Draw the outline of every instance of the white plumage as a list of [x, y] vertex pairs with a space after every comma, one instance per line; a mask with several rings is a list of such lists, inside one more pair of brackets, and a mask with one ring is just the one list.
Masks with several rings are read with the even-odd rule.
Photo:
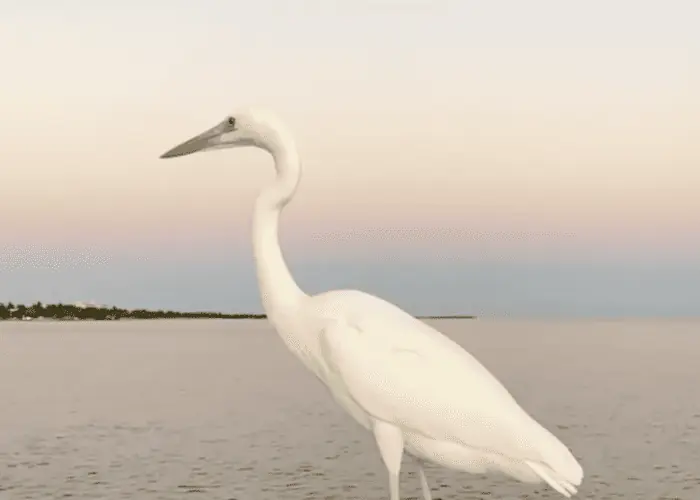
[[525, 482], [545, 482], [567, 498], [575, 493], [583, 478], [582, 468], [564, 444], [527, 414], [494, 376], [463, 348], [433, 328], [386, 301], [359, 291], [341, 290], [309, 296], [301, 291], [292, 278], [282, 256], [277, 237], [279, 214], [295, 193], [301, 176], [301, 165], [293, 140], [279, 119], [269, 112], [260, 110], [243, 110], [228, 117], [218, 125], [168, 151], [163, 158], [187, 155], [198, 151], [254, 145], [270, 152], [275, 160], [277, 179], [258, 196], [254, 213], [253, 242], [262, 301], [270, 321], [291, 351], [325, 384], [336, 401], [358, 422], [373, 433], [388, 471], [391, 500], [399, 500], [399, 473], [404, 450], [418, 459], [424, 500], [431, 498], [422, 465], [426, 461], [473, 473], [499, 471]]

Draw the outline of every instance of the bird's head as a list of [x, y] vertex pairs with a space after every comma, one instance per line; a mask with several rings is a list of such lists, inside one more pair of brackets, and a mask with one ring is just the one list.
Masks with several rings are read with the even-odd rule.
[[262, 109], [253, 109], [249, 108], [236, 111], [226, 116], [220, 123], [174, 147], [162, 155], [161, 158], [170, 158], [187, 155], [198, 152], [211, 150], [250, 146], [257, 147], [270, 151], [283, 140], [286, 132], [282, 123], [272, 112]]

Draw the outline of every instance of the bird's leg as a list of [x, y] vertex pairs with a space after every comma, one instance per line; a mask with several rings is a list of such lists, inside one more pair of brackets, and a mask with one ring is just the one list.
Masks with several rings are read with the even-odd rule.
[[404, 445], [403, 436], [399, 428], [391, 424], [380, 421], [376, 421], [373, 429], [376, 441], [383, 461], [388, 471], [390, 492], [390, 500], [399, 500], [399, 477]]
[[431, 492], [428, 484], [424, 470], [423, 464], [421, 462], [418, 467], [419, 467], [419, 475], [423, 494], [424, 500], [432, 500]]

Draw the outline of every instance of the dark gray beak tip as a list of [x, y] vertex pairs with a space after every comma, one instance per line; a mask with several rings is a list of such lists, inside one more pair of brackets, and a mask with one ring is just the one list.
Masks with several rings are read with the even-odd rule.
[[[182, 156], [187, 153], [182, 152], [180, 147], [176, 147], [171, 149], [160, 155], [159, 159], [167, 159]], [[177, 150], [180, 149], [180, 151]]]
[[159, 159], [167, 159], [174, 158], [191, 154], [193, 152], [184, 149], [178, 146], [178, 147], [172, 149], [160, 155]]
[[212, 139], [219, 135], [221, 126], [217, 126], [172, 148], [161, 155], [159, 159], [165, 159], [189, 155], [204, 150], [210, 146]]

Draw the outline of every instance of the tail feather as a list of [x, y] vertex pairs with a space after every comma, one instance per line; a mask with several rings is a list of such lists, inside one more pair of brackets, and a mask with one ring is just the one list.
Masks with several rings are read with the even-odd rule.
[[527, 460], [526, 463], [540, 478], [559, 493], [568, 498], [577, 493], [577, 487], [581, 484], [582, 476], [572, 478], [573, 481], [564, 477], [549, 467], [543, 464]]
[[537, 453], [524, 462], [543, 480], [566, 497], [576, 493], [577, 488], [581, 485], [583, 478], [583, 468], [568, 448], [555, 436], [549, 431], [538, 424], [539, 436], [537, 443]]

